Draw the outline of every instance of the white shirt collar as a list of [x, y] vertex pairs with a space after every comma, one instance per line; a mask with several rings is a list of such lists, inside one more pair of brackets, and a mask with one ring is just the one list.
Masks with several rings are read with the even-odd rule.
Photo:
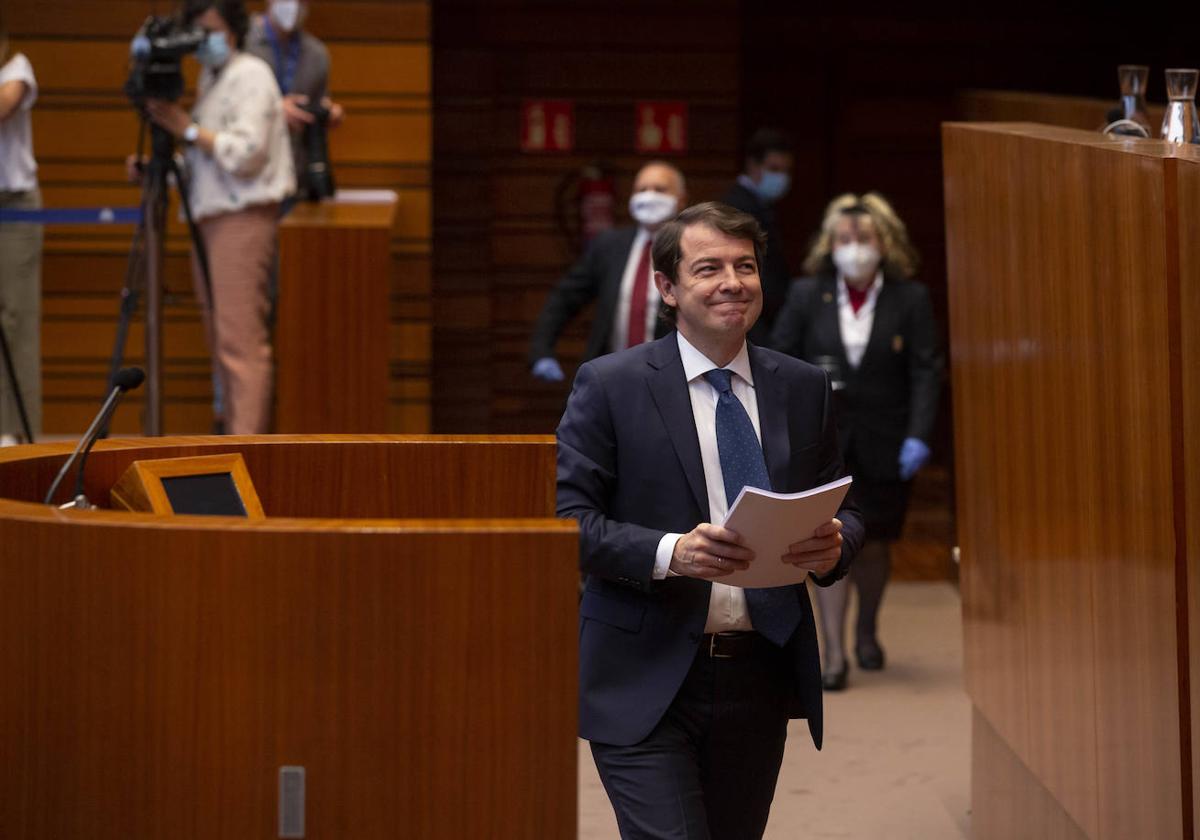
[[[681, 332], [677, 331], [677, 338], [686, 379], [689, 383], [702, 376], [709, 371], [721, 367], [713, 362], [691, 344]], [[724, 367], [732, 371], [751, 386], [753, 386], [753, 379], [749, 360], [747, 343], [743, 340], [741, 348], [732, 361]]]
[[[883, 283], [883, 277], [882, 270], [878, 269], [875, 278], [867, 291], [867, 301], [873, 301], [878, 295]], [[838, 295], [840, 304], [848, 302], [849, 298], [848, 294], [848, 285], [843, 275], [839, 271], [837, 282]]]

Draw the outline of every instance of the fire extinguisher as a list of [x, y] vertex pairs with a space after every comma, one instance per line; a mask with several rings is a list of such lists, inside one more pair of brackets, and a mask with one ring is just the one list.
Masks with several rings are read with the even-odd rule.
[[561, 232], [575, 253], [580, 253], [596, 235], [614, 226], [615, 208], [615, 184], [607, 164], [601, 161], [594, 161], [567, 175], [560, 183], [556, 199], [556, 213]]

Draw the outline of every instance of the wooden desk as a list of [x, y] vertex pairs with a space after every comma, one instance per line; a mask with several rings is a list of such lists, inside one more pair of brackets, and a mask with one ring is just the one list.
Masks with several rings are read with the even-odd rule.
[[966, 123], [943, 126], [944, 174], [966, 686], [974, 707], [973, 832], [974, 838], [1185, 838], [1195, 833], [1200, 684], [1200, 441], [1200, 237], [1200, 148], [1040, 125]]
[[277, 837], [277, 776], [281, 765], [303, 765], [307, 774], [306, 837], [363, 839], [572, 838], [576, 836], [578, 575], [576, 523], [554, 518], [554, 438], [266, 436], [103, 441], [90, 456], [86, 491], [97, 500], [133, 460], [240, 452], [270, 518], [168, 517], [112, 511], [62, 511], [37, 503], [72, 444], [0, 449], [0, 834], [5, 840], [166, 838], [212, 840]]
[[328, 202], [319, 204], [298, 203], [281, 225], [279, 287], [275, 340], [276, 364], [275, 432], [284, 433], [381, 433], [386, 431], [389, 382], [388, 337], [391, 268], [390, 243], [396, 210], [396, 203], [348, 204]]

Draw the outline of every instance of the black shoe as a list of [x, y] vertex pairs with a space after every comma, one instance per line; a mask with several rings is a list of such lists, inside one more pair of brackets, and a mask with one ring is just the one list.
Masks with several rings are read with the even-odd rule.
[[878, 642], [872, 639], [858, 642], [855, 648], [856, 657], [860, 668], [866, 671], [875, 671], [882, 670], [885, 665], [885, 655]]
[[822, 675], [822, 686], [825, 691], [841, 691], [846, 689], [847, 685], [848, 664], [844, 663], [839, 671], [825, 671]]

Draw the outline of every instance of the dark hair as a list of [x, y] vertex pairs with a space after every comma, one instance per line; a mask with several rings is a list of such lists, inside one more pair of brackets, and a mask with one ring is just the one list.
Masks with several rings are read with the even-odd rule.
[[205, 13], [211, 8], [215, 8], [220, 16], [235, 36], [238, 49], [243, 49], [249, 28], [249, 17], [244, 0], [185, 0], [182, 18], [185, 25], [189, 25], [197, 18]]
[[776, 152], [792, 154], [792, 143], [790, 137], [783, 132], [776, 129], [763, 127], [759, 129], [752, 134], [746, 145], [746, 157], [757, 163], [761, 164], [769, 153]]
[[[682, 258], [681, 240], [684, 232], [687, 228], [697, 225], [705, 225], [733, 238], [753, 242], [756, 264], [761, 271], [767, 240], [766, 234], [753, 216], [718, 202], [705, 202], [688, 207], [673, 220], [663, 225], [655, 235], [652, 250], [652, 260], [655, 271], [661, 272], [673, 283], [678, 281], [678, 266]], [[669, 321], [674, 322], [675, 309], [664, 303], [661, 308], [662, 316]]]

